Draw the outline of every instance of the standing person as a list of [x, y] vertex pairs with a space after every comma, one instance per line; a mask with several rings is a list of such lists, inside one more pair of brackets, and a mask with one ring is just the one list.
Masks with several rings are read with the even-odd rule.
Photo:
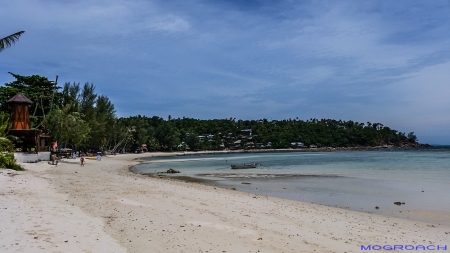
[[84, 166], [84, 157], [81, 157], [80, 159], [80, 163], [83, 168]]

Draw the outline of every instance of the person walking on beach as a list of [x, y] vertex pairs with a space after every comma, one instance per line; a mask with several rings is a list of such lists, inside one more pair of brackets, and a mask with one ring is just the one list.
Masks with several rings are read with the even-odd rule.
[[81, 157], [80, 159], [80, 163], [83, 168], [84, 166], [84, 157]]
[[52, 163], [50, 164], [55, 165], [56, 157], [55, 153], [54, 155], [53, 153], [51, 157], [52, 159], [51, 158]]

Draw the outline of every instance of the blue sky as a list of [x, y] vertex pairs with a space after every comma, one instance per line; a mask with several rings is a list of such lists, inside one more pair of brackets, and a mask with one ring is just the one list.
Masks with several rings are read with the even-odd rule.
[[375, 1], [215, 0], [154, 0], [82, 0], [78, 1], [60, 0], [0, 0], [0, 38], [21, 30], [26, 32], [14, 46], [0, 53], [0, 84], [14, 80], [7, 72], [28, 75], [38, 74], [53, 79], [58, 74], [60, 83], [69, 82], [94, 83], [97, 92], [108, 96], [114, 102], [119, 118], [135, 115], [185, 117], [205, 119], [232, 117], [242, 119], [330, 118], [363, 122], [378, 122], [406, 133], [414, 131], [421, 142], [450, 145], [450, 2], [446, 0], [424, 1], [399, 0], [393, 1]]

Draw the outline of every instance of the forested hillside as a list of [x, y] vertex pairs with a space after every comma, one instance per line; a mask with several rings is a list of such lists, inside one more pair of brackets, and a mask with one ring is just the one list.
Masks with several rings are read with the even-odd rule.
[[132, 127], [129, 133], [136, 144], [146, 143], [150, 150], [172, 150], [189, 148], [193, 150], [219, 150], [224, 148], [235, 149], [310, 147], [349, 147], [392, 145], [397, 146], [417, 143], [417, 138], [412, 132], [407, 135], [392, 129], [379, 123], [361, 123], [349, 121], [326, 119], [310, 119], [305, 121], [297, 119], [291, 119], [276, 121], [268, 121], [267, 119], [255, 120], [220, 119], [202, 120], [182, 117], [173, 120], [169, 115], [168, 120], [158, 117], [135, 116], [116, 120], [121, 127]]
[[61, 87], [55, 82], [40, 76], [23, 76], [11, 74], [16, 80], [6, 84], [0, 88], [0, 110], [3, 115], [9, 115], [11, 107], [5, 102], [20, 91], [35, 103], [30, 106], [31, 122], [32, 128], [39, 129], [52, 136], [53, 141], [58, 141], [59, 145], [82, 150], [112, 150], [133, 152], [145, 148], [150, 151], [199, 150], [248, 149], [269, 149], [319, 147], [353, 147], [391, 145], [396, 146], [412, 146], [417, 145], [417, 138], [413, 132], [406, 134], [390, 128], [380, 123], [362, 123], [350, 121], [327, 119], [312, 119], [304, 120], [298, 119], [274, 120], [270, 121], [266, 119], [254, 120], [243, 120], [234, 118], [202, 120], [185, 117], [164, 119], [157, 116], [149, 117], [137, 115], [125, 118], [117, 118], [115, 114], [115, 107], [108, 97], [104, 95], [96, 94], [94, 84], [66, 83]]

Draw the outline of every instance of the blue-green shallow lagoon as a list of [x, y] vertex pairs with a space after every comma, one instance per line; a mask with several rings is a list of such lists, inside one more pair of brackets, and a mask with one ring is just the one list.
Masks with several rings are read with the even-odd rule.
[[[339, 207], [348, 209], [436, 223], [450, 225], [450, 148], [444, 148], [432, 149], [373, 151], [323, 152], [238, 153], [211, 155], [196, 155], [165, 157], [151, 157], [143, 158], [144, 162], [132, 169], [139, 173], [149, 173], [162, 172], [171, 168], [182, 172], [170, 176], [184, 176], [207, 179], [210, 184], [220, 187], [230, 188], [251, 193]], [[231, 164], [248, 164], [260, 161], [261, 166], [255, 169], [235, 170], [230, 169]], [[406, 202], [400, 206], [394, 205], [395, 201]]]

